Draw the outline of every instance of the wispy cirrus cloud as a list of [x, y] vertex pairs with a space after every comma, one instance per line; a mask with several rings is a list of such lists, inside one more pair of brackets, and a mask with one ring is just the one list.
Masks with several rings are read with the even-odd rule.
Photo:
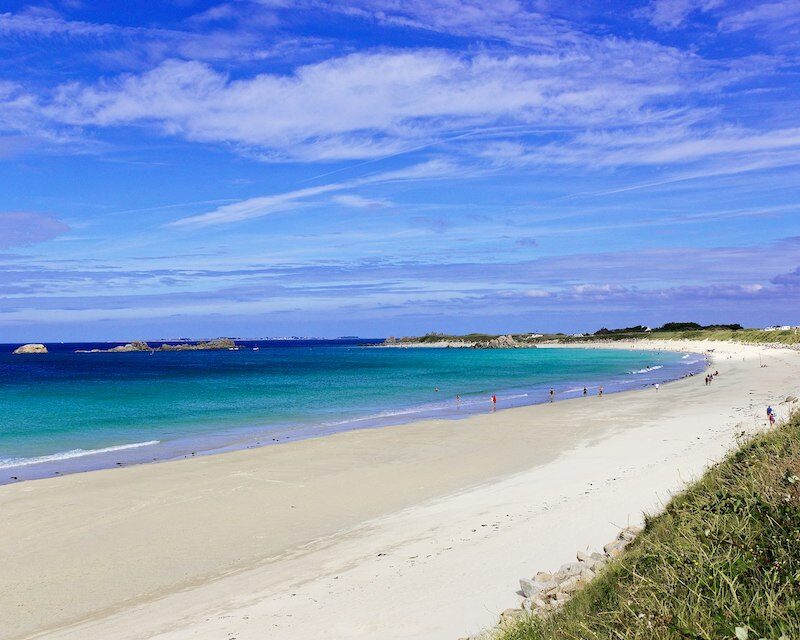
[[124, 28], [116, 25], [65, 19], [61, 14], [51, 9], [40, 7], [30, 7], [18, 13], [7, 12], [0, 14], [0, 35], [7, 37], [50, 37], [99, 38], [121, 33], [139, 32], [139, 29]]
[[[454, 175], [459, 170], [458, 166], [446, 160], [435, 159], [430, 161], [418, 163], [404, 168], [376, 173], [360, 178], [347, 181], [335, 182], [269, 195], [250, 198], [218, 207], [210, 212], [184, 217], [170, 223], [166, 226], [176, 228], [195, 228], [235, 223], [301, 207], [309, 198], [353, 189], [365, 186], [398, 181], [431, 179]], [[338, 203], [352, 206], [374, 205], [377, 201], [371, 201], [361, 196], [351, 194], [338, 197]]]
[[335, 203], [344, 207], [358, 209], [377, 209], [392, 206], [391, 202], [385, 199], [377, 198], [368, 198], [353, 194], [334, 195], [331, 199]]
[[648, 18], [653, 25], [660, 29], [672, 30], [681, 27], [694, 12], [703, 13], [722, 6], [725, 0], [651, 0], [648, 6], [639, 13]]
[[767, 27], [772, 31], [794, 27], [800, 23], [800, 4], [794, 0], [783, 0], [775, 2], [769, 2], [747, 3], [737, 11], [730, 12], [719, 21], [719, 28], [723, 31], [739, 31], [755, 27]]
[[31, 40], [80, 41], [82, 46], [78, 52], [84, 64], [91, 63], [102, 68], [149, 68], [167, 59], [198, 60], [219, 63], [234, 60], [239, 64], [296, 57], [304, 59], [330, 47], [330, 42], [321, 37], [277, 36], [274, 30], [277, 20], [271, 10], [250, 2], [247, 11], [236, 10], [225, 20], [223, 11], [210, 9], [205, 19], [198, 18], [170, 28], [155, 26], [133, 26], [104, 22], [94, 22], [72, 19], [50, 7], [29, 7], [21, 11], [0, 13], [0, 49]]
[[[11, 294], [1, 309], [4, 320], [32, 318], [43, 311], [64, 322], [75, 322], [89, 317], [110, 319], [168, 317], [178, 314], [258, 314], [282, 311], [291, 306], [317, 312], [346, 314], [356, 308], [370, 314], [379, 306], [384, 322], [406, 313], [409, 308], [441, 318], [453, 313], [480, 313], [501, 323], [518, 313], [583, 314], [582, 318], [603, 318], [609, 307], [635, 309], [643, 321], [679, 309], [691, 309], [694, 317], [711, 317], [719, 322], [743, 304], [762, 306], [766, 316], [772, 306], [800, 303], [800, 289], [796, 266], [800, 258], [800, 243], [786, 242], [762, 246], [733, 246], [711, 249], [649, 250], [585, 253], [518, 261], [433, 263], [422, 261], [364, 260], [314, 264], [264, 264], [235, 269], [116, 269], [101, 265], [93, 270], [70, 264], [0, 266], [0, 294]], [[665, 282], [664, 260], [674, 265]]]
[[[300, 0], [294, 4], [329, 12], [335, 12], [385, 25], [431, 31], [470, 38], [477, 37], [502, 41], [519, 46], [551, 47], [578, 39], [580, 31], [574, 24], [549, 12], [544, 4], [539, 10], [534, 3], [517, 0], [498, 0], [494, 2], [486, 2], [482, 0], [408, 0], [401, 2], [394, 0], [359, 0], [323, 2], [316, 0]], [[269, 6], [272, 0], [262, 0], [262, 4]]]
[[585, 131], [561, 140], [537, 145], [515, 140], [500, 140], [487, 143], [476, 153], [500, 165], [535, 164], [610, 167], [660, 165], [686, 165], [714, 158], [741, 158], [748, 165], [761, 169], [771, 166], [783, 166], [800, 162], [800, 127], [781, 128], [762, 131], [731, 126], [715, 128], [700, 126], [673, 125], [667, 121], [655, 126], [621, 127], [610, 130], [600, 129]]

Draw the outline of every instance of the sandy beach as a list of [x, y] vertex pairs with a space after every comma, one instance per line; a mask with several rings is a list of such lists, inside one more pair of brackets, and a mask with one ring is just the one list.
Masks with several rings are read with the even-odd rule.
[[396, 639], [454, 640], [494, 624], [500, 611], [518, 604], [518, 578], [571, 561], [577, 549], [598, 549], [622, 527], [636, 523], [728, 450], [740, 433], [766, 428], [765, 409], [770, 402], [781, 419], [788, 414], [787, 395], [800, 396], [800, 351], [721, 343], [641, 342], [592, 346], [701, 352], [711, 348], [711, 368], [721, 375], [708, 387], [701, 374], [652, 389], [496, 411], [459, 420], [431, 420], [393, 427], [339, 433], [322, 438], [165, 463], [107, 470], [0, 486], [0, 638], [103, 640], [218, 638], [227, 640]]

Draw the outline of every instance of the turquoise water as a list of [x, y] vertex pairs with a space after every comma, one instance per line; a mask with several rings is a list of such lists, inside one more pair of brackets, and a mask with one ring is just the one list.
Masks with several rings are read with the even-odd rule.
[[607, 392], [642, 387], [699, 371], [705, 366], [701, 356], [662, 352], [568, 349], [493, 350], [447, 349], [385, 349], [359, 346], [348, 342], [317, 342], [259, 343], [260, 350], [97, 354], [73, 353], [77, 345], [52, 346], [48, 355], [11, 356], [5, 348], [0, 358], [0, 482], [115, 465], [135, 463], [315, 436], [347, 429], [378, 426], [432, 416], [458, 417], [492, 409], [488, 397], [496, 393], [499, 408], [546, 401], [551, 386], [559, 399], [581, 394], [585, 384], [593, 395], [600, 384]]

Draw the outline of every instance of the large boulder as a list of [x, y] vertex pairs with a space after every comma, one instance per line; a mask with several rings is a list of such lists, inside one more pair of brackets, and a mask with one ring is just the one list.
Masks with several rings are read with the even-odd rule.
[[49, 353], [47, 349], [44, 344], [38, 343], [29, 343], [31, 344], [26, 344], [19, 347], [13, 351], [13, 354], [44, 354]]

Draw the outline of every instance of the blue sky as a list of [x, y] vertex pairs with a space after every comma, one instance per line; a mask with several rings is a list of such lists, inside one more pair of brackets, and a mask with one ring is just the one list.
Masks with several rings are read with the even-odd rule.
[[800, 322], [800, 1], [646, 0], [635, 2], [401, 0], [126, 1], [50, 0], [0, 3], [0, 342], [217, 335], [382, 335], [445, 331], [583, 331], [605, 326], [685, 320], [759, 325]]

